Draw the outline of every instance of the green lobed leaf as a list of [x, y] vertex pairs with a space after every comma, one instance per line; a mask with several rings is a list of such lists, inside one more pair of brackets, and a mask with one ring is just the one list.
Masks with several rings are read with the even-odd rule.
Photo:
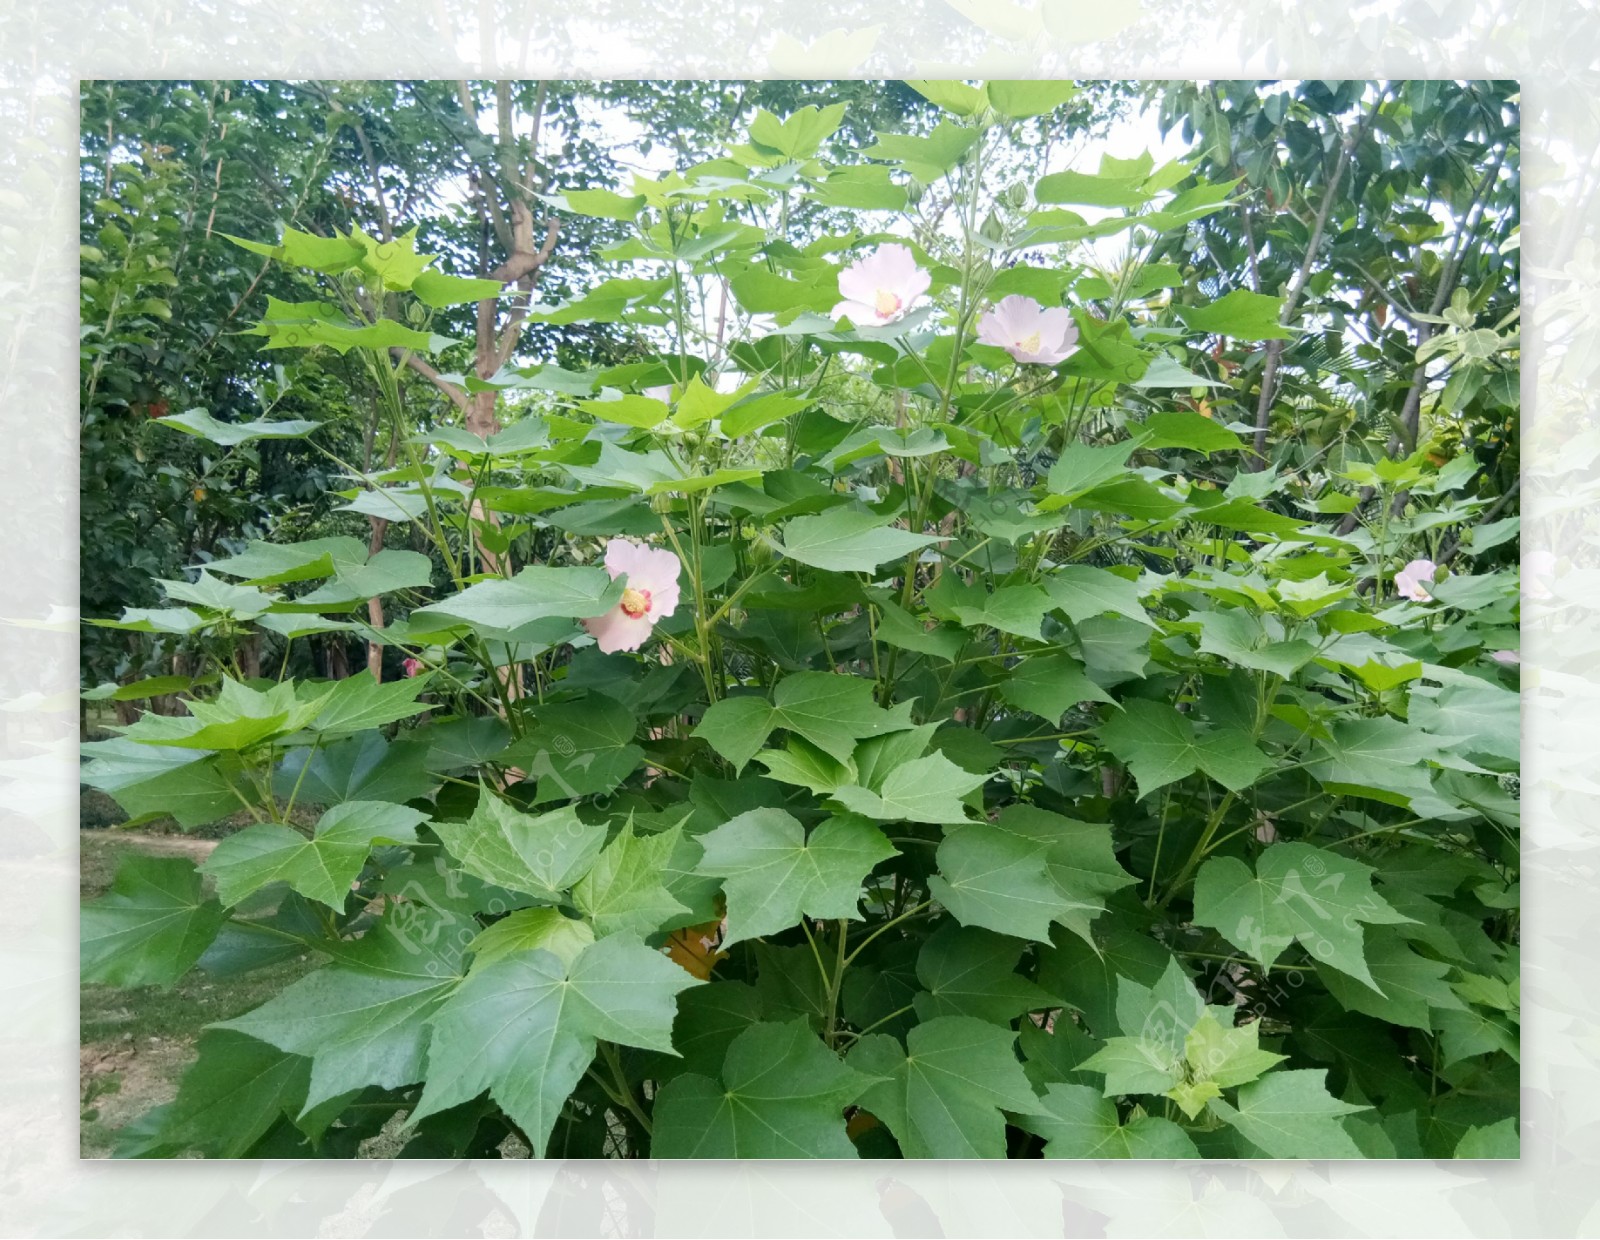
[[815, 155], [823, 142], [837, 131], [845, 116], [845, 104], [839, 103], [821, 107], [810, 105], [800, 108], [781, 120], [764, 109], [759, 109], [750, 126], [749, 135], [752, 143], [788, 160], [805, 160]]
[[[344, 1093], [371, 1085], [391, 1089], [422, 1080], [429, 1022], [460, 979], [456, 971], [427, 972], [420, 954], [415, 974], [375, 973], [334, 965], [317, 970], [245, 1015], [209, 1027], [231, 1029], [312, 1061], [304, 1111]], [[437, 967], [438, 955], [428, 954], [426, 963]]]
[[423, 674], [385, 683], [378, 683], [367, 669], [339, 681], [318, 698], [319, 708], [308, 724], [309, 729], [325, 739], [343, 738], [417, 715], [430, 709], [430, 705], [415, 701], [429, 686], [431, 675]]
[[723, 879], [728, 911], [724, 945], [772, 934], [796, 926], [804, 915], [819, 919], [861, 919], [858, 907], [864, 877], [874, 866], [898, 852], [875, 826], [854, 814], [829, 817], [807, 836], [800, 822], [781, 809], [750, 810], [697, 838], [705, 853], [695, 872]]
[[1051, 922], [1056, 921], [1081, 929], [1104, 904], [1100, 894], [1070, 889], [1052, 862], [1052, 847], [1026, 834], [1014, 833], [997, 824], [973, 822], [949, 832], [935, 854], [939, 872], [928, 880], [931, 896], [964, 925], [985, 927], [998, 933], [1049, 943]]
[[1256, 860], [1254, 874], [1244, 862], [1232, 857], [1212, 857], [1197, 872], [1194, 893], [1194, 921], [1211, 928], [1266, 967], [1275, 962], [1290, 943], [1298, 940], [1319, 962], [1368, 984], [1373, 980], [1365, 959], [1362, 924], [1398, 924], [1411, 920], [1394, 910], [1371, 886], [1372, 868], [1352, 859], [1298, 841], [1271, 844]]
[[1100, 734], [1103, 745], [1127, 765], [1137, 782], [1141, 797], [1200, 770], [1231, 791], [1243, 791], [1271, 768], [1271, 761], [1257, 748], [1248, 733], [1236, 728], [1222, 727], [1199, 733], [1190, 719], [1166, 704], [1137, 699], [1125, 702], [1122, 709], [1101, 725]]
[[432, 308], [440, 308], [498, 298], [503, 288], [501, 281], [454, 276], [431, 270], [423, 270], [413, 278], [409, 287], [421, 302]]
[[229, 1029], [208, 1029], [200, 1034], [197, 1060], [182, 1077], [175, 1101], [161, 1109], [154, 1137], [155, 1145], [177, 1151], [196, 1149], [213, 1158], [243, 1157], [280, 1118], [298, 1116], [303, 1112], [311, 1065], [305, 1058], [285, 1053], [256, 1039]]
[[508, 580], [489, 580], [470, 586], [466, 590], [413, 612], [412, 623], [446, 626], [459, 622], [477, 629], [512, 631], [545, 617], [580, 618], [599, 616], [616, 605], [626, 584], [622, 579], [613, 581], [605, 569], [590, 567], [550, 567], [537, 565], [526, 568]]
[[322, 423], [306, 420], [287, 420], [273, 421], [262, 419], [239, 423], [225, 423], [217, 420], [206, 410], [198, 408], [159, 419], [158, 425], [203, 439], [224, 447], [233, 447], [259, 439], [303, 438], [319, 428]]
[[1516, 1159], [1522, 1156], [1517, 1117], [1511, 1116], [1488, 1125], [1472, 1126], [1462, 1135], [1455, 1148], [1454, 1157], [1458, 1159]]
[[520, 812], [481, 783], [475, 810], [467, 822], [437, 822], [431, 827], [466, 872], [491, 884], [553, 901], [591, 870], [605, 842], [606, 827], [584, 823], [570, 805], [537, 816]]
[[491, 925], [472, 939], [468, 946], [474, 954], [473, 967], [478, 968], [505, 957], [535, 950], [543, 950], [557, 956], [567, 967], [583, 949], [595, 941], [596, 935], [588, 922], [567, 916], [558, 909], [549, 906], [515, 910]]
[[1391, 1024], [1429, 1031], [1435, 1027], [1435, 1012], [1466, 1011], [1466, 1006], [1445, 979], [1452, 966], [1419, 954], [1394, 930], [1382, 926], [1364, 935], [1363, 958], [1371, 985], [1355, 980], [1337, 966], [1318, 963], [1318, 973], [1331, 994], [1348, 1010], [1361, 1012]]
[[174, 717], [146, 713], [136, 723], [120, 730], [126, 738], [146, 744], [210, 750], [246, 750], [299, 730], [312, 720], [321, 708], [322, 697], [298, 700], [295, 685], [286, 681], [261, 690], [224, 676], [217, 696], [211, 701], [192, 699], [185, 702], [190, 715]]
[[1140, 1115], [1121, 1125], [1115, 1103], [1089, 1086], [1059, 1083], [1047, 1086], [1036, 1113], [1016, 1117], [1019, 1126], [1046, 1139], [1044, 1158], [1120, 1159], [1195, 1158], [1201, 1157], [1187, 1133], [1179, 1125], [1160, 1117]]
[[353, 885], [375, 843], [415, 843], [414, 829], [428, 819], [428, 814], [388, 802], [350, 801], [330, 808], [321, 816], [311, 837], [278, 823], [257, 823], [221, 841], [200, 868], [215, 879], [220, 900], [230, 908], [269, 883], [282, 881], [304, 896], [342, 912]]
[[1327, 738], [1314, 741], [1314, 756], [1306, 768], [1330, 793], [1353, 794], [1403, 806], [1410, 804], [1412, 799], [1433, 793], [1429, 762], [1438, 760], [1442, 753], [1439, 739], [1418, 727], [1386, 716], [1341, 720], [1332, 725]]
[[865, 1034], [852, 1048], [846, 1062], [864, 1074], [884, 1078], [861, 1093], [860, 1103], [891, 1130], [907, 1158], [1002, 1158], [1006, 1154], [1004, 1111], [1031, 1114], [1041, 1109], [1015, 1054], [1016, 1032], [969, 1016], [940, 1016], [910, 1029], [904, 1050], [894, 1038], [880, 1034]]
[[1053, 723], [1083, 701], [1096, 701], [1114, 704], [1114, 700], [1101, 688], [1087, 677], [1082, 664], [1069, 655], [1028, 656], [999, 685], [1000, 696], [1007, 702]]
[[1188, 327], [1198, 331], [1249, 342], [1292, 338], [1297, 333], [1278, 322], [1283, 298], [1236, 289], [1207, 305], [1175, 308], [1177, 314]]
[[1066, 565], [1043, 577], [1041, 584], [1053, 604], [1077, 624], [1103, 614], [1117, 614], [1144, 625], [1155, 626], [1140, 601], [1137, 584], [1108, 570], [1082, 565]]
[[844, 1107], [861, 1096], [873, 1078], [838, 1060], [802, 1018], [784, 1023], [757, 1023], [744, 1028], [729, 1044], [718, 1081], [699, 1074], [679, 1075], [662, 1086], [655, 1100], [651, 1156], [663, 1158], [855, 1158], [856, 1150], [845, 1131]]
[[913, 998], [919, 1020], [927, 1021], [943, 1015], [964, 1015], [1001, 1025], [1026, 1012], [1043, 1010], [1056, 1005], [1045, 991], [1015, 972], [1026, 943], [977, 927], [966, 927], [947, 920], [925, 941], [917, 958], [916, 977], [926, 990]]
[[128, 987], [153, 985], [168, 986], [186, 973], [209, 947], [228, 916], [217, 900], [203, 897], [201, 876], [190, 861], [174, 857], [150, 857], [129, 853], [122, 858], [109, 893], [84, 905], [80, 913], [80, 970], [83, 981]]
[[[1242, 449], [1245, 445], [1237, 434], [1205, 415], [1185, 410], [1172, 410], [1153, 413], [1142, 424], [1148, 436], [1143, 446], [1153, 449], [1176, 447], [1208, 454], [1220, 451]], [[1152, 386], [1148, 372], [1141, 386]]]
[[907, 821], [942, 824], [957, 824], [969, 821], [968, 809], [961, 799], [987, 782], [988, 775], [967, 772], [940, 753], [936, 753], [894, 766], [884, 777], [876, 790], [848, 784], [837, 788], [831, 797], [851, 811], [884, 821]]
[[1369, 1109], [1337, 1100], [1326, 1091], [1323, 1070], [1288, 1070], [1273, 1072], [1240, 1088], [1235, 1107], [1219, 1099], [1210, 1102], [1211, 1110], [1267, 1156], [1285, 1158], [1360, 1158], [1363, 1154], [1339, 1122], [1340, 1117]]
[[349, 801], [379, 801], [406, 802], [426, 796], [440, 781], [425, 766], [426, 746], [419, 741], [403, 740], [391, 743], [375, 730], [310, 748], [296, 748], [287, 753], [274, 777], [274, 792], [286, 800], [292, 796], [302, 803], [330, 806]]
[[837, 507], [816, 515], [796, 517], [784, 525], [779, 549], [782, 554], [812, 567], [829, 571], [870, 573], [883, 563], [911, 555], [940, 540], [936, 537], [888, 527], [894, 516], [881, 516], [864, 509]]
[[666, 885], [668, 867], [679, 842], [680, 828], [645, 836], [635, 835], [631, 819], [617, 836], [601, 852], [590, 869], [573, 888], [573, 903], [592, 923], [596, 937], [620, 933], [644, 938], [690, 910], [671, 895]]
[[245, 805], [238, 790], [209, 751], [143, 744], [120, 737], [81, 746], [83, 753], [95, 755], [80, 771], [81, 782], [111, 794], [130, 816], [169, 815], [185, 829], [206, 825], [238, 812]]
[[639, 721], [630, 709], [609, 696], [592, 695], [580, 701], [550, 704], [536, 708], [532, 730], [498, 756], [499, 764], [520, 770], [534, 789], [532, 803], [536, 805], [558, 800], [572, 800], [611, 792], [641, 764], [645, 753], [634, 741]]
[[618, 934], [584, 947], [568, 964], [547, 950], [538, 949], [506, 956], [472, 972], [436, 1014], [428, 1050], [426, 1085], [409, 1123], [472, 1099], [487, 1090], [529, 1139], [536, 1157], [542, 1157], [562, 1107], [595, 1056], [598, 1039], [670, 1053], [676, 994], [697, 983], [686, 971], [630, 936]]
[[1316, 647], [1302, 639], [1285, 640], [1281, 626], [1273, 619], [1253, 616], [1241, 609], [1200, 612], [1196, 618], [1200, 631], [1199, 649], [1205, 653], [1215, 654], [1240, 667], [1270, 672], [1287, 680], [1316, 655]]
[[1022, 119], [1049, 114], [1059, 107], [1076, 99], [1080, 92], [1075, 83], [1064, 80], [991, 80], [985, 83], [984, 91], [990, 104], [997, 113], [1015, 119]]
[[865, 678], [807, 671], [791, 674], [778, 683], [771, 703], [757, 696], [727, 697], [709, 706], [694, 732], [737, 768], [741, 768], [760, 750], [773, 730], [781, 727], [800, 735], [843, 764], [851, 761], [857, 740], [912, 727], [907, 702], [887, 711], [873, 701], [873, 682]]
[[927, 136], [893, 135], [880, 135], [876, 144], [865, 151], [869, 157], [900, 164], [915, 180], [930, 185], [956, 166], [980, 137], [977, 129], [955, 125], [942, 118]]

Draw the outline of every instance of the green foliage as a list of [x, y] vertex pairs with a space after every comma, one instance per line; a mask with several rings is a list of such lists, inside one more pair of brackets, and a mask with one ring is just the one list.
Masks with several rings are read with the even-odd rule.
[[217, 900], [203, 898], [201, 878], [191, 865], [179, 859], [129, 856], [121, 864], [110, 892], [83, 913], [81, 932], [81, 969], [84, 979], [124, 986], [169, 985], [192, 967], [212, 941], [226, 916]]
[[[318, 521], [265, 530], [259, 503], [212, 541], [141, 563], [157, 583], [95, 609], [101, 637], [184, 651], [184, 670], [91, 691], [95, 705], [159, 704], [86, 748], [83, 778], [129, 810], [199, 826], [248, 812], [205, 862], [134, 861], [84, 914], [85, 977], [120, 985], [169, 984], [206, 956], [260, 941], [324, 961], [262, 1006], [208, 1031], [175, 1102], [146, 1118], [125, 1153], [344, 1156], [390, 1118], [430, 1157], [485, 1153], [478, 1127], [560, 1157], [1504, 1157], [1516, 1152], [1519, 1010], [1516, 681], [1493, 653], [1516, 646], [1515, 528], [1481, 524], [1504, 480], [1474, 437], [1500, 406], [1516, 347], [1498, 292], [1443, 299], [1422, 340], [1383, 339], [1401, 388], [1334, 357], [1363, 270], [1449, 283], [1439, 234], [1416, 216], [1446, 175], [1434, 162], [1410, 179], [1369, 138], [1381, 130], [1420, 156], [1446, 131], [1477, 178], [1515, 161], [1489, 106], [1500, 86], [1168, 88], [1194, 106], [1192, 160], [1106, 157], [1096, 172], [1030, 164], [1086, 102], [1070, 83], [918, 81], [906, 84], [608, 84], [586, 88], [654, 122], [726, 105], [718, 133], [686, 125], [674, 168], [597, 183], [508, 181], [506, 210], [549, 212], [599, 255], [582, 280], [557, 270], [502, 297], [455, 222], [287, 219], [229, 228], [231, 253], [267, 263], [257, 334], [295, 392], [338, 376], [385, 450], [317, 486]], [[431, 133], [483, 182], [491, 158], [543, 159], [425, 88], [348, 84], [335, 134], [397, 147]], [[356, 452], [331, 400], [163, 417], [155, 452]], [[1317, 421], [1355, 389], [1378, 420], [1428, 357], [1460, 369], [1422, 394], [1433, 438]], [[1000, 345], [994, 304], [1010, 295], [1068, 312], [1077, 334], [1063, 358]], [[578, 133], [572, 85], [513, 83], [498, 92], [510, 112], [548, 105], [558, 127]], [[1305, 236], [1304, 212], [1255, 216], [1291, 191], [1335, 194], [1337, 245]], [[371, 671], [315, 675], [306, 647], [366, 640]], [[1253, 422], [1261, 382], [1283, 382], [1306, 426]], [[1469, 222], [1456, 185], [1462, 253], [1515, 207], [1490, 177], [1495, 214]], [[1371, 110], [1336, 187], [1326, 134]], [[479, 323], [474, 301], [515, 346], [454, 343]], [[865, 293], [847, 269], [918, 268]], [[1422, 597], [1395, 577], [1418, 558], [1435, 565]], [[1106, 271], [1104, 237], [1135, 257]]]
[[470, 1100], [486, 1088], [535, 1145], [534, 1154], [540, 1155], [564, 1103], [595, 1055], [597, 1039], [668, 1051], [675, 993], [694, 984], [694, 979], [660, 955], [628, 937], [614, 936], [586, 946], [568, 964], [546, 950], [519, 951], [472, 972], [432, 1021], [428, 1082], [411, 1117], [413, 1123], [435, 1112]]
[[856, 1148], [846, 1134], [843, 1108], [861, 1095], [870, 1079], [838, 1059], [802, 1019], [780, 1024], [751, 1024], [730, 1043], [718, 1080], [686, 1073], [668, 1082], [656, 1102], [656, 1127], [649, 1152], [655, 1157], [760, 1158], [857, 1158]]

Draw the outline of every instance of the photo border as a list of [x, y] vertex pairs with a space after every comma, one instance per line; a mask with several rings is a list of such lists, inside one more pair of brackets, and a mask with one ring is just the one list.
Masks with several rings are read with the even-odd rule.
[[[1595, 371], [1600, 369], [1600, 164], [1600, 14], [1557, 4], [1431, 0], [1291, 6], [1272, 0], [920, 0], [665, 8], [638, 0], [602, 0], [581, 9], [503, 0], [230, 3], [14, 4], [0, 19], [0, 274], [0, 503], [6, 534], [0, 554], [0, 892], [0, 1235], [520, 1235], [753, 1236], [1578, 1235], [1600, 1231], [1600, 922], [1597, 781], [1600, 574], [1583, 516], [1600, 488]], [[1525, 207], [1524, 322], [1533, 358], [1524, 373], [1524, 549], [1553, 555], [1546, 583], [1524, 605], [1525, 994], [1521, 1162], [888, 1163], [300, 1162], [78, 1162], [76, 493], [77, 84], [80, 77], [280, 77], [1495, 77], [1522, 81]]]

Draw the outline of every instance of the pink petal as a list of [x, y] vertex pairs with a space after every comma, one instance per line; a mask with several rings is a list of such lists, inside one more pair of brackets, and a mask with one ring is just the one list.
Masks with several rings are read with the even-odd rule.
[[628, 539], [612, 538], [607, 542], [604, 558], [604, 564], [613, 580], [626, 573], [630, 580], [630, 584], [634, 584], [632, 579], [648, 561], [649, 547]]
[[907, 307], [916, 299], [926, 293], [931, 285], [931, 274], [923, 269], [914, 267], [911, 273], [902, 282], [901, 287], [905, 290], [902, 296], [904, 302]]
[[875, 297], [876, 285], [871, 276], [860, 264], [841, 270], [838, 279], [839, 294], [849, 302], [870, 303]]
[[978, 339], [981, 343], [1003, 348], [1008, 344], [1011, 338], [1000, 322], [998, 311], [992, 308], [979, 320]]
[[1418, 602], [1430, 600], [1431, 596], [1423, 583], [1431, 582], [1437, 566], [1432, 562], [1424, 559], [1416, 559], [1407, 563], [1396, 575], [1394, 581], [1396, 592], [1401, 596]]
[[681, 566], [677, 556], [669, 550], [646, 547], [636, 559], [634, 569], [630, 572], [628, 583], [630, 587], [650, 593], [651, 599], [649, 614], [652, 619], [670, 615], [676, 608], [679, 596], [679, 578]]
[[1044, 341], [1052, 343], [1054, 348], [1069, 351], [1075, 347], [1078, 334], [1076, 325], [1069, 310], [1061, 307], [1041, 311], [1040, 322]]
[[[674, 553], [663, 548], [654, 548], [622, 538], [614, 538], [608, 541], [605, 554], [605, 566], [613, 580], [625, 574], [628, 587], [648, 594], [650, 602], [645, 616], [631, 622], [642, 623], [647, 631], [652, 622], [671, 615], [677, 607], [680, 595], [679, 580], [682, 565]], [[637, 649], [638, 642], [631, 646], [618, 648]]]
[[886, 285], [897, 285], [907, 280], [916, 270], [915, 259], [908, 247], [898, 244], [886, 244], [878, 247], [867, 261], [871, 266], [874, 276]]
[[[843, 300], [834, 308], [833, 318], [848, 316], [857, 325], [885, 325], [901, 317], [915, 299], [923, 295], [931, 285], [931, 275], [917, 266], [915, 257], [908, 247], [895, 244], [881, 246], [840, 272], [837, 283]], [[897, 297], [900, 304], [894, 313], [886, 315], [879, 313], [877, 306], [880, 291]]]
[[652, 625], [648, 616], [629, 617], [619, 605], [598, 617], [584, 619], [582, 623], [603, 653], [637, 650], [650, 636]]
[[1414, 601], [1428, 601], [1432, 597], [1423, 584], [1432, 581], [1436, 568], [1434, 562], [1424, 559], [1414, 559], [1406, 564], [1395, 576], [1395, 586], [1397, 593]]
[[1023, 338], [1041, 330], [1040, 318], [1043, 308], [1034, 299], [1018, 294], [1012, 294], [1001, 300], [996, 307], [998, 320], [1014, 338]]
[[846, 316], [856, 325], [881, 325], [889, 321], [879, 316], [873, 305], [858, 301], [841, 301], [832, 309], [831, 316], [835, 321]]

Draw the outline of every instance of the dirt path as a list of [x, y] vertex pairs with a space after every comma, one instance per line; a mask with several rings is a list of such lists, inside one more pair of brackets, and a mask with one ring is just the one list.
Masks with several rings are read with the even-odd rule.
[[174, 835], [103, 829], [82, 829], [80, 833], [80, 897], [85, 900], [96, 898], [110, 889], [122, 857], [130, 853], [162, 857], [185, 857], [198, 864], [207, 857], [217, 844], [216, 840]]
[[120, 845], [139, 852], [162, 856], [188, 856], [197, 861], [204, 860], [216, 846], [219, 840], [164, 834], [151, 834], [134, 831], [84, 829], [80, 831], [80, 842], [93, 846], [102, 844]]

